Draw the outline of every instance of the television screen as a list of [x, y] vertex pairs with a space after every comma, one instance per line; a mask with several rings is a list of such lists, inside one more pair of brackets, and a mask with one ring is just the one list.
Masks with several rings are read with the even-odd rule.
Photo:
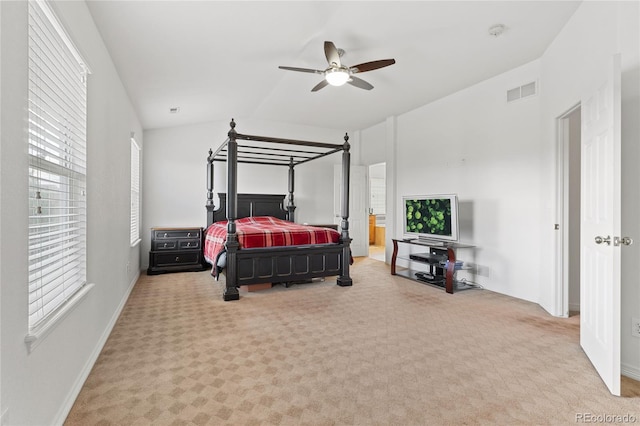
[[454, 194], [446, 194], [444, 195], [403, 196], [403, 217], [404, 237], [438, 241], [442, 240], [447, 241], [458, 241], [458, 233], [457, 196]]

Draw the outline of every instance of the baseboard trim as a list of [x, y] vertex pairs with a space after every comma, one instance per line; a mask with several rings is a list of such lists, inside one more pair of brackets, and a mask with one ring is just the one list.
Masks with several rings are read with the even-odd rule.
[[632, 366], [628, 364], [623, 363], [621, 366], [621, 373], [622, 375], [635, 380], [640, 381], [640, 368], [636, 366]]
[[140, 276], [140, 270], [130, 283], [128, 288], [120, 303], [109, 322], [93, 351], [82, 370], [55, 418], [53, 425], [63, 425], [73, 405], [92, 369], [99, 356], [129, 297], [132, 290]]

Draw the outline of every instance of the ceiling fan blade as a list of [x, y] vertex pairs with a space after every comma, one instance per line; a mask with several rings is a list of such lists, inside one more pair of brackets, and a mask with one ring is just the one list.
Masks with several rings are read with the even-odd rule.
[[352, 76], [351, 76], [349, 80], [346, 82], [356, 87], [361, 88], [366, 90], [370, 90], [374, 88], [374, 86], [367, 82], [359, 78]]
[[302, 68], [283, 66], [279, 66], [278, 68], [286, 70], [309, 73], [322, 74], [324, 73], [324, 71], [312, 69]]
[[378, 69], [391, 65], [395, 64], [395, 59], [386, 59], [384, 60], [380, 60], [368, 62], [360, 64], [350, 67], [350, 71], [354, 73], [358, 72], [360, 73]]
[[338, 67], [342, 67], [341, 66], [340, 56], [338, 50], [335, 46], [333, 42], [329, 41], [324, 41], [324, 47], [325, 55], [329, 65], [334, 65]]
[[311, 91], [314, 92], [318, 91], [323, 88], [327, 86], [328, 84], [328, 82], [324, 79], [314, 87]]

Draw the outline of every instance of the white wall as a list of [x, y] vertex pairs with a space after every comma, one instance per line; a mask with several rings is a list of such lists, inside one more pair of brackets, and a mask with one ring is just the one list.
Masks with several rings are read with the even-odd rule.
[[[2, 397], [2, 350], [1, 352], [2, 344], [2, 334], [0, 329], [0, 425], [4, 424], [3, 420], [5, 411]], [[3, 57], [1, 48], [3, 39], [2, 35], [2, 31], [0, 31], [0, 100], [3, 99], [2, 90], [2, 57]], [[0, 184], [0, 238], [3, 234], [2, 205], [2, 187]], [[0, 273], [0, 321], [2, 317], [2, 276]], [[0, 140], [0, 178], [2, 175], [2, 143]], [[2, 247], [0, 243], [0, 272], [3, 268], [2, 265]], [[2, 123], [3, 119], [0, 119], [0, 135], [3, 135], [2, 128]], [[1, 101], [0, 103], [0, 117], [3, 117], [2, 110], [3, 106]], [[0, 6], [0, 25], [2, 22], [2, 9]]]
[[[400, 197], [407, 194], [457, 193], [460, 201], [460, 240], [478, 245], [470, 260], [479, 264], [478, 273], [466, 277], [489, 289], [532, 301], [537, 301], [538, 271], [529, 271], [530, 264], [539, 262], [538, 243], [540, 216], [536, 210], [540, 197], [538, 168], [540, 131], [539, 124], [540, 99], [538, 95], [506, 104], [507, 90], [539, 79], [539, 60], [528, 64], [362, 131], [362, 153], [363, 165], [386, 160], [388, 205], [387, 212], [387, 239], [402, 237]], [[518, 248], [514, 254], [514, 243]]]
[[[510, 103], [506, 102], [506, 90], [537, 80], [539, 76], [539, 62], [535, 61], [493, 78], [398, 117], [397, 122], [396, 164], [397, 172], [397, 210], [402, 195], [412, 194], [457, 193], [459, 198], [460, 224], [460, 241], [477, 245], [475, 254], [461, 252], [460, 255], [482, 266], [478, 274], [469, 278], [488, 289], [532, 301], [536, 301], [539, 282], [538, 268], [530, 266], [539, 264], [538, 250], [541, 221], [537, 207], [540, 203], [539, 176], [539, 114], [540, 96], [535, 96]], [[395, 220], [396, 237], [400, 237], [401, 224], [399, 214]]]
[[93, 364], [138, 274], [139, 268], [139, 247], [129, 247], [130, 155], [130, 132], [143, 133], [130, 102], [84, 2], [58, 2], [52, 5], [93, 72], [88, 79], [88, 178], [87, 279], [96, 286], [51, 332], [32, 352], [28, 354], [24, 339], [28, 331], [27, 254], [27, 234], [28, 220], [27, 185], [28, 167], [25, 129], [27, 106], [27, 2], [0, 2], [1, 80], [1, 97], [0, 191], [0, 256], [2, 260], [0, 312], [1, 342], [0, 412], [3, 424], [49, 425], [62, 423]]
[[[591, 88], [601, 68], [609, 64], [614, 53], [622, 52], [622, 150], [623, 234], [640, 240], [640, 194], [637, 189], [640, 154], [640, 69], [639, 2], [584, 2], [540, 59], [397, 117], [390, 117], [386, 122], [362, 131], [363, 164], [374, 164], [380, 158], [363, 147], [379, 146], [381, 135], [385, 134], [388, 190], [387, 238], [400, 237], [399, 200], [406, 193], [458, 193], [460, 201], [461, 240], [478, 245], [474, 261], [481, 266], [472, 279], [488, 289], [537, 303], [554, 315], [558, 315], [554, 274], [554, 231], [556, 204], [556, 119], [578, 103], [583, 92]], [[640, 273], [640, 243], [622, 251], [622, 373], [640, 380], [640, 339], [630, 337], [631, 317], [640, 317], [640, 289], [637, 284]], [[539, 96], [507, 104], [505, 90], [535, 80], [539, 82]]]
[[385, 147], [387, 143], [386, 126], [384, 122], [361, 131], [362, 142], [360, 148], [360, 164], [367, 165], [377, 164], [386, 162]]
[[[555, 119], [580, 101], [582, 95], [593, 91], [604, 68], [610, 65], [612, 57], [616, 52], [622, 55], [622, 231], [625, 236], [640, 238], [640, 195], [637, 190], [640, 177], [637, 172], [640, 159], [638, 144], [640, 137], [639, 113], [640, 107], [640, 38], [639, 33], [640, 11], [638, 2], [583, 2], [574, 15], [544, 54], [541, 61], [541, 74], [544, 90], [542, 108], [542, 159], [540, 173], [543, 180], [541, 190], [552, 194], [555, 183]], [[640, 290], [637, 284], [640, 273], [640, 247], [636, 244], [622, 249], [622, 311], [621, 315], [622, 373], [640, 380], [640, 339], [630, 337], [631, 317], [640, 317]], [[543, 229], [542, 244], [539, 248], [543, 264], [552, 264], [553, 243], [554, 204], [550, 198], [542, 204], [543, 221], [546, 225]], [[556, 304], [554, 282], [551, 269], [544, 269], [541, 278], [540, 292], [539, 303], [550, 312], [554, 313]]]
[[[230, 122], [211, 122], [203, 124], [145, 131], [145, 138], [142, 229], [143, 233], [143, 266], [148, 266], [148, 253], [150, 246], [149, 229], [158, 226], [206, 226], [206, 160], [209, 149], [215, 149], [226, 140]], [[295, 174], [294, 200], [296, 205], [295, 218], [298, 223], [334, 223], [333, 200], [333, 164], [341, 164], [341, 154], [337, 153], [296, 167]], [[281, 123], [236, 118], [236, 132], [246, 134], [306, 140], [339, 144], [344, 143], [344, 134], [349, 130], [341, 131]], [[288, 167], [240, 164], [238, 168], [238, 193], [263, 193], [288, 194]], [[225, 163], [215, 162], [214, 167], [214, 204], [218, 205], [217, 192], [226, 192], [226, 167]], [[352, 159], [358, 157], [357, 148], [354, 147]], [[350, 142], [358, 137], [349, 132]]]

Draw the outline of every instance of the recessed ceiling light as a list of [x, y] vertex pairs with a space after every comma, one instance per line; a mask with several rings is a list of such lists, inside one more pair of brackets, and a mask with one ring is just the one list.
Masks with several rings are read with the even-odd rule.
[[179, 107], [173, 107], [169, 109], [169, 112], [173, 114], [178, 113], [180, 109]]

